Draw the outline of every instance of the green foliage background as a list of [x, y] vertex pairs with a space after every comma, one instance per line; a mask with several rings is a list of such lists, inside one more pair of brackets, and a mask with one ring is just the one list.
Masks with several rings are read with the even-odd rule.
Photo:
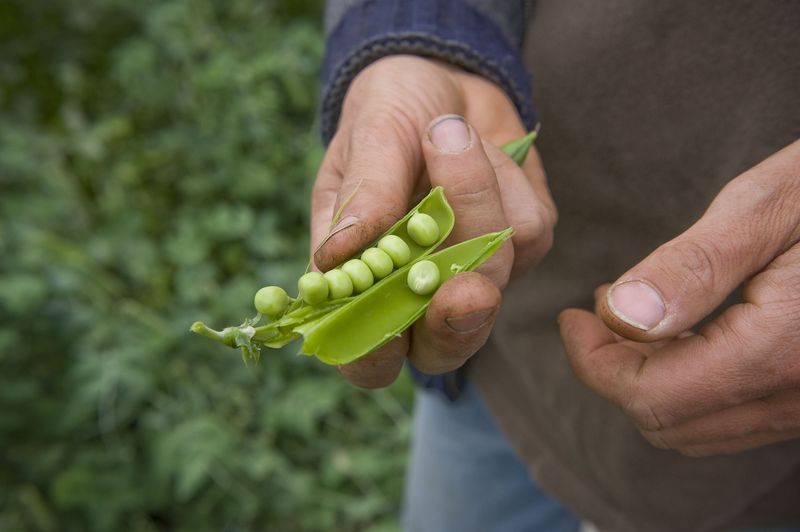
[[187, 333], [196, 318], [221, 327], [251, 315], [251, 296], [263, 283], [291, 287], [307, 261], [308, 194], [322, 151], [314, 122], [322, 47], [320, 2], [281, 0], [10, 0], [0, 5], [0, 530], [51, 531], [385, 530], [394, 528], [402, 484], [411, 397], [408, 379], [386, 391], [364, 392], [347, 385], [333, 370], [290, 351], [265, 353], [259, 366], [244, 366], [237, 352]]

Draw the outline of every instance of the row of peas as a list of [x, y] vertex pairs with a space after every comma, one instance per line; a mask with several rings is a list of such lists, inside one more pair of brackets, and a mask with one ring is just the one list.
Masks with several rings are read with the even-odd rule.
[[[397, 235], [386, 235], [373, 247], [366, 249], [359, 259], [351, 259], [340, 266], [323, 274], [316, 272], [309, 272], [300, 277], [298, 284], [299, 297], [308, 305], [318, 305], [326, 301], [348, 297], [355, 293], [363, 292], [372, 286], [376, 281], [385, 278], [395, 270], [408, 263], [411, 257], [411, 251], [408, 244]], [[424, 260], [415, 264], [409, 269], [407, 282], [410, 289], [420, 295], [429, 295], [438, 288], [440, 276], [437, 266], [432, 262]], [[257, 311], [273, 319], [282, 315], [290, 304], [290, 298], [282, 288], [275, 286], [269, 286], [259, 289], [253, 300]], [[440, 229], [432, 216], [418, 211], [409, 218], [406, 228], [408, 235], [418, 245], [426, 247], [436, 242], [440, 234]]]

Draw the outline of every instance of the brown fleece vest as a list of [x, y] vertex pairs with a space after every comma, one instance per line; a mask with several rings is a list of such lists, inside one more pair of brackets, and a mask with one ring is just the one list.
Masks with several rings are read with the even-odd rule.
[[556, 314], [565, 307], [591, 308], [594, 287], [612, 281], [662, 243], [679, 234], [700, 216], [723, 184], [800, 136], [800, 2], [793, 0], [604, 0], [539, 0], [526, 44], [528, 63], [534, 75], [534, 96], [541, 113], [542, 133], [538, 146], [560, 214], [553, 250], [536, 270], [510, 287], [492, 340], [471, 364], [470, 371], [508, 438], [536, 478], [571, 508], [604, 530], [624, 532], [718, 530], [749, 523], [768, 524], [800, 523], [800, 439], [732, 456], [693, 459], [649, 446], [617, 408], [598, 398], [575, 378], [567, 364], [556, 328]]

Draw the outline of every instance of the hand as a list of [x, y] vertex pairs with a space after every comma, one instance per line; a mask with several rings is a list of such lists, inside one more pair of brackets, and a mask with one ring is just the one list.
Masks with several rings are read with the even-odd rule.
[[[663, 245], [621, 277], [609, 290], [599, 290], [597, 314], [605, 321], [587, 311], [567, 310], [560, 317], [561, 331], [573, 370], [584, 382], [602, 396], [620, 406], [647, 439], [657, 447], [675, 449], [689, 456], [727, 454], [800, 436], [800, 202], [800, 140], [735, 179], [723, 189], [700, 220], [680, 236]], [[688, 330], [711, 312], [743, 282], [743, 302], [729, 307], [695, 334]]]
[[[479, 235], [512, 226], [516, 234], [479, 271], [456, 276], [436, 291], [425, 317], [399, 338], [358, 361], [338, 369], [355, 384], [366, 387], [387, 386], [398, 376], [406, 355], [420, 370], [435, 374], [459, 367], [486, 342], [501, 300], [500, 290], [513, 272], [523, 271], [539, 260], [550, 247], [556, 214], [537, 155], [532, 152], [521, 170], [491, 142], [501, 143], [522, 136], [525, 132], [512, 103], [498, 87], [484, 79], [438, 62], [412, 56], [394, 56], [378, 61], [360, 73], [351, 86], [345, 99], [339, 127], [320, 168], [312, 195], [312, 245], [315, 266], [323, 271], [333, 268], [368, 245], [406, 213], [432, 186], [442, 185], [456, 216], [456, 225], [445, 246]], [[336, 225], [331, 229], [332, 215], [345, 205]]]

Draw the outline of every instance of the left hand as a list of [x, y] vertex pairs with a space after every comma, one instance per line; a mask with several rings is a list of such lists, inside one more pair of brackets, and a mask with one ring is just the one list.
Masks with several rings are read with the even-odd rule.
[[[387, 56], [361, 71], [351, 85], [344, 100], [339, 127], [325, 155], [312, 193], [311, 238], [315, 267], [325, 272], [361, 251], [406, 213], [433, 186], [442, 185], [457, 219], [445, 247], [488, 232], [514, 227], [514, 237], [475, 271], [456, 276], [438, 288], [423, 319], [418, 320], [411, 329], [361, 359], [337, 368], [353, 384], [368, 388], [386, 387], [397, 378], [406, 358], [425, 373], [441, 373], [460, 367], [487, 341], [502, 300], [500, 291], [513, 273], [529, 270], [550, 248], [556, 213], [537, 154], [532, 149], [523, 167], [519, 167], [493, 143], [521, 137], [525, 130], [514, 106], [501, 87], [488, 80], [439, 61], [413, 56]], [[332, 217], [341, 209], [338, 223], [331, 228]]]
[[[648, 441], [659, 448], [674, 449], [688, 456], [728, 454], [800, 436], [800, 194], [800, 140], [736, 178], [723, 188], [702, 218], [684, 233], [662, 246], [626, 273], [607, 290], [598, 290], [597, 314], [573, 309], [564, 311], [559, 318], [569, 360], [578, 377], [600, 395], [621, 407]], [[714, 310], [743, 282], [743, 302], [730, 307], [695, 333], [689, 330]]]

